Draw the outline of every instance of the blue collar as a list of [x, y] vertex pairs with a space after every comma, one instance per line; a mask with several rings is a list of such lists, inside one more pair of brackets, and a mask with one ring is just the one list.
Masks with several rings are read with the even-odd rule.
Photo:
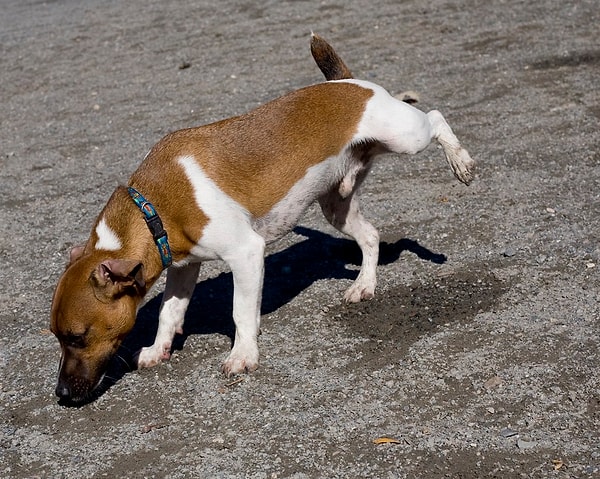
[[128, 191], [130, 196], [135, 203], [143, 213], [148, 227], [153, 236], [155, 243], [157, 244], [162, 263], [164, 269], [168, 268], [172, 263], [172, 256], [166, 231], [164, 229], [162, 222], [153, 205], [144, 198], [137, 190], [129, 186]]

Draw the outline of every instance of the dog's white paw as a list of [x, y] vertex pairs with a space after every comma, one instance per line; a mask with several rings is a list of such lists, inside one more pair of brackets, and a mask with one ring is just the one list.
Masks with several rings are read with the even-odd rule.
[[357, 281], [345, 292], [344, 296], [344, 300], [349, 303], [355, 303], [359, 302], [363, 300], [369, 300], [373, 298], [374, 294], [375, 286], [371, 284], [366, 284], [362, 282]]
[[468, 152], [462, 147], [456, 148], [449, 148], [447, 152], [447, 158], [455, 176], [458, 180], [467, 185], [471, 183], [474, 177], [474, 171], [476, 163], [470, 156]]
[[142, 348], [138, 354], [137, 363], [139, 369], [144, 368], [149, 368], [155, 366], [161, 362], [170, 359], [171, 353], [171, 342], [166, 342], [161, 345], [155, 344], [149, 347]]
[[228, 377], [237, 374], [254, 372], [258, 368], [259, 362], [258, 346], [235, 347], [235, 345], [228, 357], [222, 365], [222, 372]]

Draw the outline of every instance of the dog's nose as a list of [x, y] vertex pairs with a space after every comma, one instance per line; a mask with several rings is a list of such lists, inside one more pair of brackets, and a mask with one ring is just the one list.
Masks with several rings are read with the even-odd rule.
[[71, 397], [71, 393], [70, 389], [67, 385], [63, 383], [59, 383], [56, 388], [55, 390], [55, 394], [61, 399], [67, 399]]

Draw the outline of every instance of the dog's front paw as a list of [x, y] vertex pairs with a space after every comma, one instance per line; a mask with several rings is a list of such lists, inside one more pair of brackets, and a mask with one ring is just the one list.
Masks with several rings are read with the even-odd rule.
[[221, 370], [228, 377], [237, 374], [254, 372], [259, 366], [258, 360], [259, 356], [257, 347], [251, 347], [244, 348], [240, 347], [236, 349], [235, 344], [229, 356], [222, 365]]
[[149, 368], [155, 366], [165, 360], [169, 360], [171, 355], [171, 342], [166, 342], [161, 345], [155, 344], [149, 347], [142, 348], [139, 353], [137, 359], [137, 363], [138, 369], [145, 368]]

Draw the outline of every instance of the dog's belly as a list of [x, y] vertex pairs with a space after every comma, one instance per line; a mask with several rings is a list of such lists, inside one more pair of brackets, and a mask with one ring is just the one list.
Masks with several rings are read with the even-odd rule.
[[292, 187], [286, 196], [281, 200], [265, 215], [253, 220], [253, 228], [264, 238], [267, 243], [277, 240], [289, 232], [297, 223], [308, 207], [322, 195], [338, 184], [345, 171], [346, 155], [331, 157], [308, 169], [306, 175]]

